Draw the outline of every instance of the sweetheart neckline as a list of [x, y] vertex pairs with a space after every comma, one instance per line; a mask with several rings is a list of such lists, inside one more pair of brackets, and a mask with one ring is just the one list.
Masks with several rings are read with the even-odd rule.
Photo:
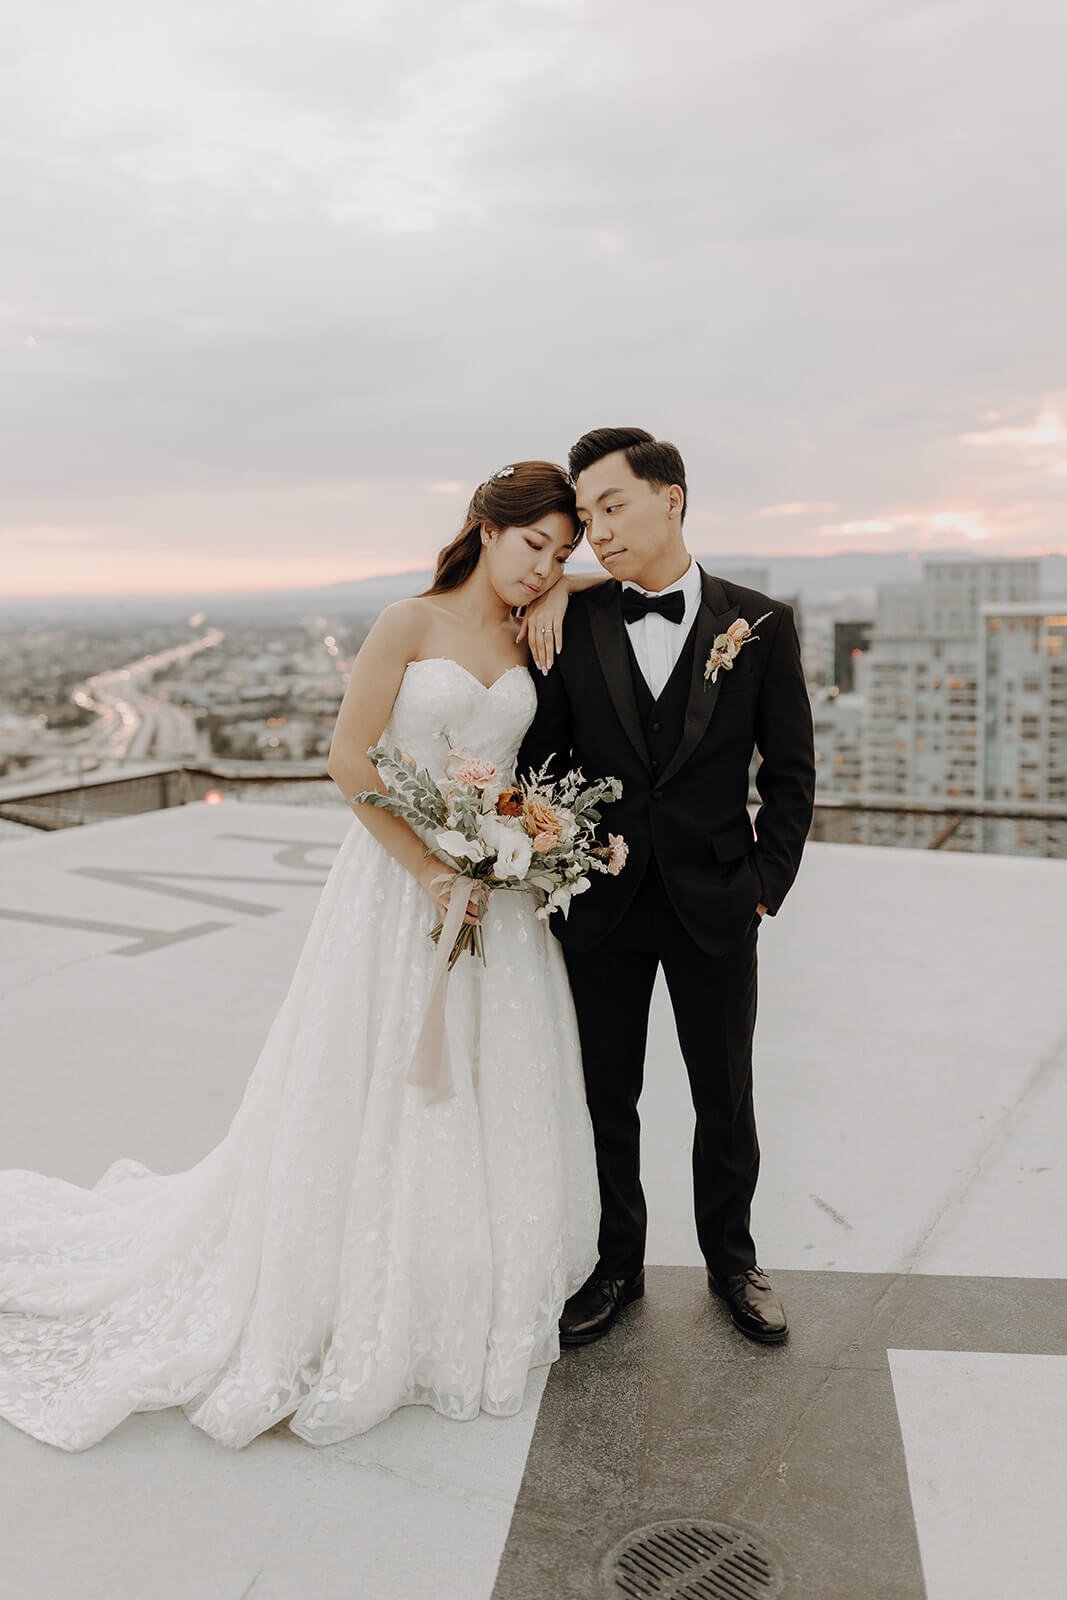
[[503, 671], [489, 686], [479, 677], [454, 658], [441, 656], [426, 658], [416, 658], [406, 663], [408, 667], [421, 664], [427, 664], [437, 662], [449, 662], [456, 667], [482, 689], [486, 693], [491, 693], [493, 689], [512, 673], [518, 670], [529, 675], [528, 668], [521, 663], [517, 663]]

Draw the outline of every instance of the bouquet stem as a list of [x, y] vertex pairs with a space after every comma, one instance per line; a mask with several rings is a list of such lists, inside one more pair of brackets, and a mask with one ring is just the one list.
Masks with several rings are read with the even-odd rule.
[[[463, 924], [448, 959], [448, 970], [451, 971], [462, 953], [468, 951], [482, 960], [484, 966], [486, 962], [483, 928], [480, 920], [477, 924]], [[435, 943], [439, 942], [443, 929], [443, 923], [439, 920], [429, 934]]]

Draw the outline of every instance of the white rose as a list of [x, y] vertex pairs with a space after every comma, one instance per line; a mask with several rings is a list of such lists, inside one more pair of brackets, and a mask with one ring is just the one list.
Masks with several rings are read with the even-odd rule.
[[522, 825], [517, 819], [509, 819], [496, 815], [482, 816], [479, 825], [479, 834], [491, 851], [495, 852], [497, 859], [493, 868], [493, 876], [499, 879], [511, 878], [523, 880], [532, 862], [532, 842]]
[[506, 845], [498, 851], [497, 859], [492, 870], [494, 876], [500, 879], [524, 879], [530, 867], [532, 856], [532, 844], [527, 835], [513, 834]]
[[494, 812], [481, 815], [478, 821], [478, 835], [491, 848], [495, 850], [502, 847], [509, 835], [517, 831], [524, 832], [522, 825], [517, 819], [509, 819]]
[[583, 875], [570, 885], [570, 891], [572, 896], [579, 895], [589, 889], [590, 885], [590, 879]]

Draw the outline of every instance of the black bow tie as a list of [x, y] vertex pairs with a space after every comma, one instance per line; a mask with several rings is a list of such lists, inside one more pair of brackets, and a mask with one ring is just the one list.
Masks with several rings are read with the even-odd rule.
[[659, 613], [672, 623], [681, 624], [684, 618], [686, 606], [684, 594], [679, 590], [660, 595], [646, 595], [633, 588], [624, 588], [622, 598], [623, 619], [627, 623], [634, 623], [651, 612]]

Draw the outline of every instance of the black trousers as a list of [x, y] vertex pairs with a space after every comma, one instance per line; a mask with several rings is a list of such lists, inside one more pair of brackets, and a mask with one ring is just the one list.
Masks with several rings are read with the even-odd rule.
[[650, 1005], [657, 968], [663, 966], [697, 1117], [692, 1160], [697, 1237], [708, 1267], [719, 1276], [744, 1271], [757, 1260], [749, 1227], [751, 1202], [760, 1166], [752, 1093], [752, 1042], [757, 1002], [757, 917], [736, 946], [723, 956], [708, 956], [693, 942], [672, 909], [657, 868], [652, 863], [623, 921], [602, 944], [587, 952], [565, 952], [577, 1012], [588, 1101], [595, 1136], [602, 1209], [598, 1271], [605, 1277], [628, 1277], [643, 1266], [648, 1215], [640, 1177], [638, 1102], [642, 1086]]

